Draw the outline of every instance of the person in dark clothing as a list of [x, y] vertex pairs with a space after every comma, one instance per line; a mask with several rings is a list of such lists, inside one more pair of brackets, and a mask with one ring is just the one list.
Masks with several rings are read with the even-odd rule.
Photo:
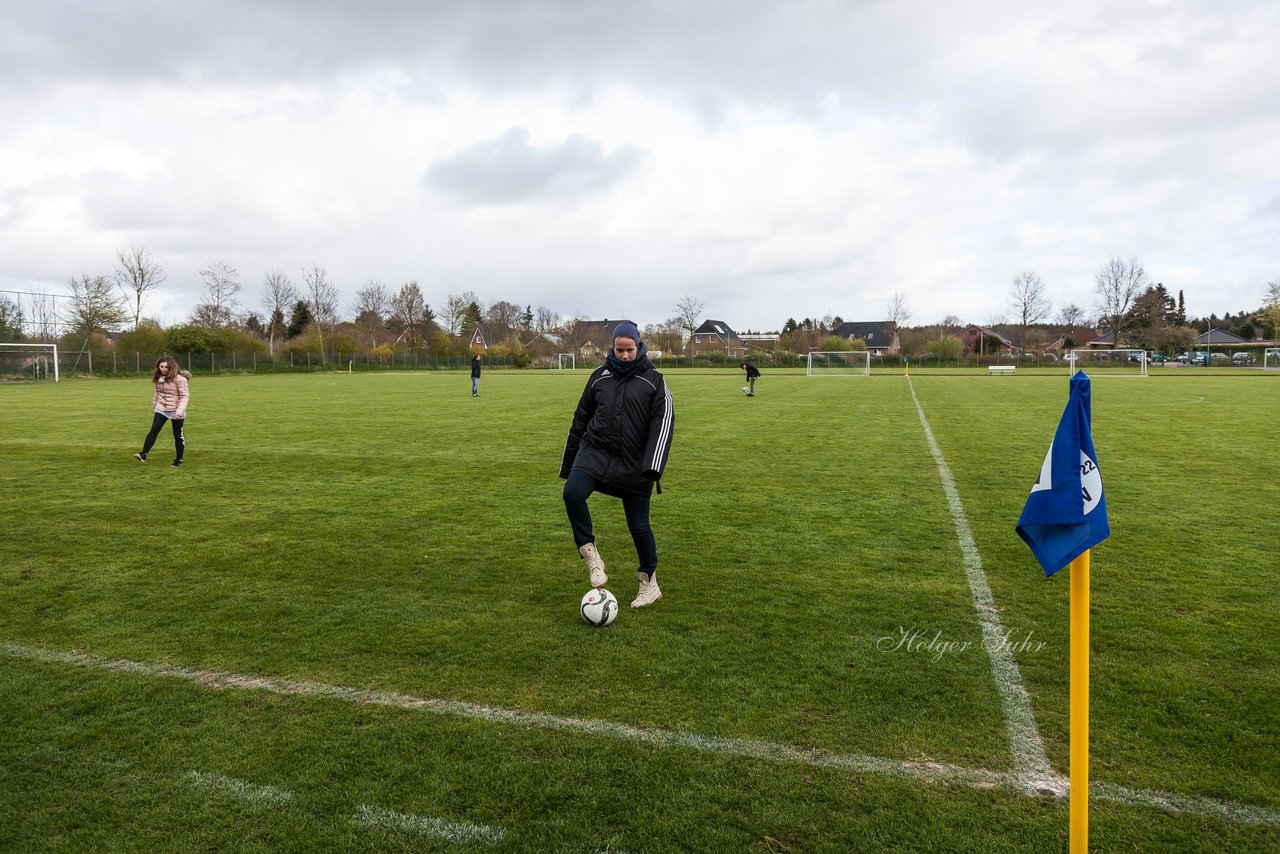
[[748, 386], [744, 391], [748, 397], [754, 397], [754, 387], [756, 380], [760, 377], [761, 373], [757, 367], [749, 361], [744, 361], [739, 366], [746, 371]]
[[473, 358], [471, 365], [472, 397], [478, 397], [478, 385], [481, 372], [481, 356], [477, 353]]
[[620, 498], [639, 561], [637, 573], [639, 588], [631, 607], [645, 607], [662, 597], [656, 578], [657, 556], [656, 540], [649, 522], [650, 498], [654, 483], [661, 494], [660, 480], [669, 454], [674, 419], [671, 395], [664, 379], [647, 359], [647, 348], [634, 324], [625, 321], [614, 328], [606, 363], [592, 372], [575, 410], [560, 467], [560, 477], [566, 480], [563, 496], [575, 543], [587, 565], [592, 586], [601, 587], [608, 581], [604, 563], [596, 548], [587, 500], [595, 491]]

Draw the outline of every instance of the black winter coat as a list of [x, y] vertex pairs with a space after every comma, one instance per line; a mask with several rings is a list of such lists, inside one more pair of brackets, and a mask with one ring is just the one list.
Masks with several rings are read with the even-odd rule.
[[663, 377], [649, 362], [643, 344], [633, 372], [620, 377], [607, 363], [594, 370], [588, 380], [573, 417], [560, 468], [560, 478], [567, 478], [572, 469], [582, 469], [597, 479], [599, 491], [615, 496], [624, 493], [649, 495], [654, 482], [660, 480], [669, 454], [674, 418], [671, 395]]

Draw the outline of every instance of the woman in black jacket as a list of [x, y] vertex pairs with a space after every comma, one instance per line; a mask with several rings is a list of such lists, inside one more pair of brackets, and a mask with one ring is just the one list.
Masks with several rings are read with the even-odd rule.
[[591, 585], [598, 588], [608, 582], [604, 564], [595, 545], [587, 499], [595, 491], [620, 498], [640, 563], [637, 573], [639, 591], [631, 607], [645, 607], [663, 596], [656, 581], [657, 549], [649, 519], [650, 497], [654, 484], [660, 481], [669, 453], [674, 418], [671, 397], [662, 375], [647, 360], [647, 349], [635, 325], [625, 321], [614, 328], [607, 363], [592, 371], [574, 414], [560, 469], [560, 477], [566, 479], [563, 495], [576, 546], [588, 567]]
[[740, 363], [740, 367], [746, 371], [746, 377], [749, 385], [743, 389], [744, 393], [749, 397], [754, 396], [754, 387], [756, 380], [762, 375], [759, 370], [751, 361], [745, 361]]

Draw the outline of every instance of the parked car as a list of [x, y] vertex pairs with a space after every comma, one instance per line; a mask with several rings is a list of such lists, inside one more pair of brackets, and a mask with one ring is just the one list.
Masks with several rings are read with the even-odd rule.
[[1250, 354], [1246, 352], [1238, 352], [1231, 355], [1232, 364], [1243, 365], [1251, 364], [1253, 360]]

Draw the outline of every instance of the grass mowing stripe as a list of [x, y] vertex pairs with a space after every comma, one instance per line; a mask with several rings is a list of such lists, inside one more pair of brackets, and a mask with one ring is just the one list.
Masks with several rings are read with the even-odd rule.
[[355, 824], [410, 832], [438, 838], [453, 843], [481, 843], [489, 845], [500, 845], [505, 835], [504, 829], [486, 826], [451, 822], [436, 818], [405, 814], [362, 804], [350, 821]]
[[[480, 720], [519, 727], [559, 730], [667, 747], [682, 747], [726, 756], [810, 765], [817, 767], [968, 786], [983, 789], [999, 787], [1032, 795], [1047, 793], [1063, 798], [1069, 790], [1067, 778], [1051, 773], [1045, 789], [1029, 789], [1022, 773], [1011, 774], [930, 762], [914, 762], [852, 754], [842, 754], [769, 743], [642, 728], [599, 720], [583, 720], [532, 712], [308, 682], [261, 677], [97, 656], [83, 651], [61, 652], [0, 641], [0, 655], [44, 663], [70, 665], [148, 676], [176, 678], [217, 690], [233, 688], [292, 696], [312, 696], [352, 703], [386, 706]], [[1089, 789], [1095, 799], [1251, 825], [1280, 825], [1280, 810], [1258, 806], [1094, 782]]]
[[1062, 778], [1056, 775], [1050, 765], [1032, 713], [1030, 700], [1011, 650], [1005, 640], [1007, 636], [994, 601], [974, 538], [950, 469], [944, 458], [909, 377], [907, 382], [929, 448], [935, 462], [953, 520], [964, 560], [965, 571], [984, 639], [983, 646], [991, 659], [992, 673], [1002, 702], [1010, 747], [1019, 783], [1031, 791], [1045, 791], [1062, 796]]

